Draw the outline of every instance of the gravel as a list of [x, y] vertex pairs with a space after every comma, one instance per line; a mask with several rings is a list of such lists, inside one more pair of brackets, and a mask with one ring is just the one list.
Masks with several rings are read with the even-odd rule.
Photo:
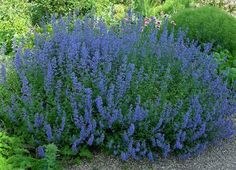
[[[101, 153], [95, 155], [92, 160], [83, 160], [79, 165], [75, 165], [67, 166], [66, 170], [236, 170], [236, 137], [232, 137], [232, 138], [224, 141], [220, 143], [216, 146], [211, 146], [204, 152], [200, 155], [184, 160], [182, 160], [172, 157], [165, 159], [161, 159], [157, 162], [151, 163], [146, 160], [139, 161], [129, 160], [126, 162], [122, 162], [118, 157], [112, 156], [108, 156]], [[236, 123], [236, 118], [235, 121]]]

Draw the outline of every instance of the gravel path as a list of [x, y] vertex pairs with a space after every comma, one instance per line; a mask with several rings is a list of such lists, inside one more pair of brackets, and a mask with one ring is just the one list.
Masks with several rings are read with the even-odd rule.
[[231, 139], [224, 141], [218, 146], [211, 147], [200, 155], [186, 160], [179, 160], [175, 158], [162, 159], [157, 162], [153, 163], [148, 162], [147, 160], [139, 161], [130, 160], [126, 162], [122, 162], [119, 158], [112, 156], [107, 156], [100, 154], [95, 155], [93, 159], [89, 161], [84, 161], [78, 166], [71, 166], [65, 169], [68, 170], [236, 170], [236, 137], [231, 138]]
[[107, 156], [100, 154], [96, 155], [92, 160], [83, 162], [78, 166], [73, 166], [66, 169], [69, 170], [236, 170], [236, 138], [228, 141], [225, 141], [223, 146], [219, 147], [214, 147], [210, 148], [202, 154], [196, 157], [191, 158], [186, 160], [178, 160], [174, 158], [165, 159], [155, 163], [151, 163], [147, 161], [135, 161], [131, 160], [127, 162], [122, 162], [116, 157], [111, 156]]

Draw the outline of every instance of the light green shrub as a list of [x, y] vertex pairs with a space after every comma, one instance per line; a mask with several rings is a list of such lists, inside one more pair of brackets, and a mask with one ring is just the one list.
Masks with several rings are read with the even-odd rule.
[[190, 9], [185, 9], [181, 11], [172, 17], [172, 18], [176, 23], [176, 27], [179, 28], [187, 29], [188, 27], [188, 35], [190, 39], [198, 40], [201, 43], [205, 43], [209, 42], [213, 43], [213, 46], [216, 47], [220, 46], [221, 48], [228, 49], [235, 57], [236, 53], [236, 18], [235, 18], [231, 16], [226, 12], [218, 8], [214, 7], [200, 7], [202, 8]]
[[5, 44], [6, 42], [6, 52], [8, 53], [12, 51], [12, 47], [13, 39], [14, 37], [16, 41], [30, 30], [30, 26], [31, 24], [30, 20], [29, 11], [30, 4], [25, 0], [1, 0], [0, 11], [0, 46], [2, 46], [4, 42]]

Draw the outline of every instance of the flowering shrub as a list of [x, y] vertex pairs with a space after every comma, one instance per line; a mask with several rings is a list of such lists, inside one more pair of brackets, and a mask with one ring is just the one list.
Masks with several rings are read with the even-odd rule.
[[[204, 52], [195, 44], [184, 41], [186, 35], [180, 30], [175, 40], [173, 32], [169, 33], [165, 27], [161, 33], [152, 24], [142, 31], [143, 22], [142, 18], [134, 19], [130, 22], [124, 22], [118, 27], [107, 28], [102, 21], [89, 18], [72, 22], [71, 18], [66, 19], [52, 20], [52, 34], [45, 32], [39, 35], [35, 35], [34, 48], [30, 49], [19, 48], [14, 61], [14, 71], [2, 73], [0, 118], [4, 120], [6, 128], [13, 134], [24, 137], [27, 143], [36, 148], [39, 157], [44, 156], [44, 145], [54, 143], [61, 149], [70, 147], [74, 154], [79, 153], [83, 147], [97, 147], [105, 149], [125, 160], [129, 158], [138, 159], [147, 157], [150, 161], [155, 160], [160, 156], [166, 157], [170, 154], [177, 154], [183, 157], [187, 157], [199, 153], [205, 149], [207, 145], [224, 138], [230, 137], [234, 132], [234, 127], [230, 117], [236, 111], [235, 94], [222, 80], [222, 76], [217, 75], [217, 66], [211, 54], [207, 55], [211, 46], [206, 44]], [[3, 64], [2, 70], [6, 70]]]

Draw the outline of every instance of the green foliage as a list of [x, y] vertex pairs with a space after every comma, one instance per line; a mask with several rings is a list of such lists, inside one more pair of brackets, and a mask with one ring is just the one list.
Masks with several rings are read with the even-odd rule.
[[35, 160], [29, 156], [29, 154], [28, 150], [24, 149], [23, 145], [23, 141], [19, 138], [7, 136], [5, 133], [1, 132], [0, 133], [0, 170], [13, 169], [22, 169], [22, 170], [33, 166]]
[[47, 15], [52, 16], [50, 15], [56, 14], [57, 16], [61, 15], [65, 15], [70, 13], [71, 12], [78, 11], [80, 15], [84, 15], [90, 11], [95, 4], [96, 1], [94, 0], [32, 0], [33, 6], [31, 10], [32, 14], [33, 14], [32, 19], [32, 20], [34, 24], [41, 22], [42, 18], [46, 16]]
[[31, 9], [32, 15], [32, 22], [35, 24], [40, 23], [43, 18], [46, 19], [45, 16], [49, 16], [49, 17], [55, 14], [57, 17], [62, 15], [63, 16], [64, 16], [70, 13], [74, 13], [75, 12], [79, 14], [79, 16], [83, 16], [90, 13], [94, 14], [99, 17], [102, 17], [108, 24], [115, 21], [115, 20], [112, 19], [120, 20], [125, 14], [128, 8], [127, 3], [123, 3], [119, 1], [103, 0], [75, 0], [77, 1], [71, 0], [59, 0], [61, 1], [55, 0], [33, 0], [32, 3], [33, 4]]
[[82, 158], [92, 159], [93, 157], [93, 155], [88, 148], [89, 147], [82, 147], [79, 153], [79, 156]]
[[128, 7], [122, 4], [115, 4], [114, 7], [114, 18], [118, 20], [120, 20], [124, 17], [126, 13], [128, 8], [126, 8]]
[[46, 154], [44, 160], [43, 158], [43, 162], [44, 162], [46, 166], [45, 166], [46, 168], [44, 169], [51, 170], [58, 169], [59, 167], [58, 168], [57, 157], [58, 149], [56, 145], [54, 144], [48, 144], [46, 147]]
[[109, 1], [111, 0], [97, 0], [96, 4], [94, 5], [94, 9], [97, 16], [100, 17], [104, 18], [106, 20], [104, 21], [110, 22], [111, 19], [112, 9], [113, 4]]
[[11, 137], [7, 135], [3, 132], [0, 132], [0, 170], [22, 170], [30, 168], [37, 170], [48, 170], [61, 169], [61, 167], [57, 160], [57, 155], [58, 151], [57, 146], [53, 144], [49, 144], [45, 146], [46, 149], [45, 158], [41, 159], [37, 159], [32, 157], [28, 150], [27, 150], [23, 144], [24, 142], [23, 140], [17, 137]]
[[157, 7], [157, 12], [172, 13], [174, 13], [178, 11], [179, 10], [185, 9], [186, 8], [190, 6], [190, 4], [194, 1], [192, 0], [166, 0], [163, 4]]
[[99, 17], [103, 18], [105, 22], [109, 25], [111, 25], [118, 24], [120, 20], [124, 18], [128, 10], [128, 6], [125, 5], [121, 3], [114, 3], [109, 0], [97, 0], [97, 1], [94, 7], [95, 14], [98, 18]]
[[221, 73], [225, 73], [227, 76], [231, 84], [232, 83], [236, 80], [236, 57], [231, 55], [229, 51], [227, 50], [221, 50], [220, 52], [216, 52], [214, 53], [214, 57], [216, 58], [220, 65], [219, 70]]
[[0, 157], [0, 170], [12, 170], [12, 166], [9, 164], [7, 162], [6, 158], [5, 158], [1, 156]]
[[0, 3], [0, 46], [2, 46], [4, 42], [5, 44], [6, 42], [7, 53], [11, 52], [12, 50], [11, 46], [12, 48], [13, 38], [17, 39], [16, 40], [16, 41], [27, 32], [29, 31], [30, 25], [31, 25], [29, 12], [30, 4], [25, 1], [27, 0], [1, 0]]
[[157, 7], [158, 5], [157, 1], [153, 0], [136, 0], [138, 1], [134, 1], [133, 7], [135, 11], [140, 12], [143, 16], [148, 17], [152, 16], [156, 16], [158, 11]]
[[214, 48], [215, 47], [220, 46], [223, 48], [227, 49], [234, 55], [236, 55], [236, 18], [233, 17], [228, 14], [224, 11], [218, 8], [212, 7], [200, 7], [202, 8], [192, 9], [185, 9], [173, 16], [173, 19], [176, 23], [177, 28], [181, 27], [181, 28], [185, 29], [189, 28], [188, 31], [188, 36], [192, 39], [197, 40], [201, 43], [205, 43], [209, 42], [213, 43]]
[[19, 154], [27, 152], [25, 150], [21, 148], [21, 140], [18, 138], [10, 137], [5, 134], [6, 133], [0, 132], [0, 156], [2, 156], [6, 158], [7, 158], [14, 154]]

